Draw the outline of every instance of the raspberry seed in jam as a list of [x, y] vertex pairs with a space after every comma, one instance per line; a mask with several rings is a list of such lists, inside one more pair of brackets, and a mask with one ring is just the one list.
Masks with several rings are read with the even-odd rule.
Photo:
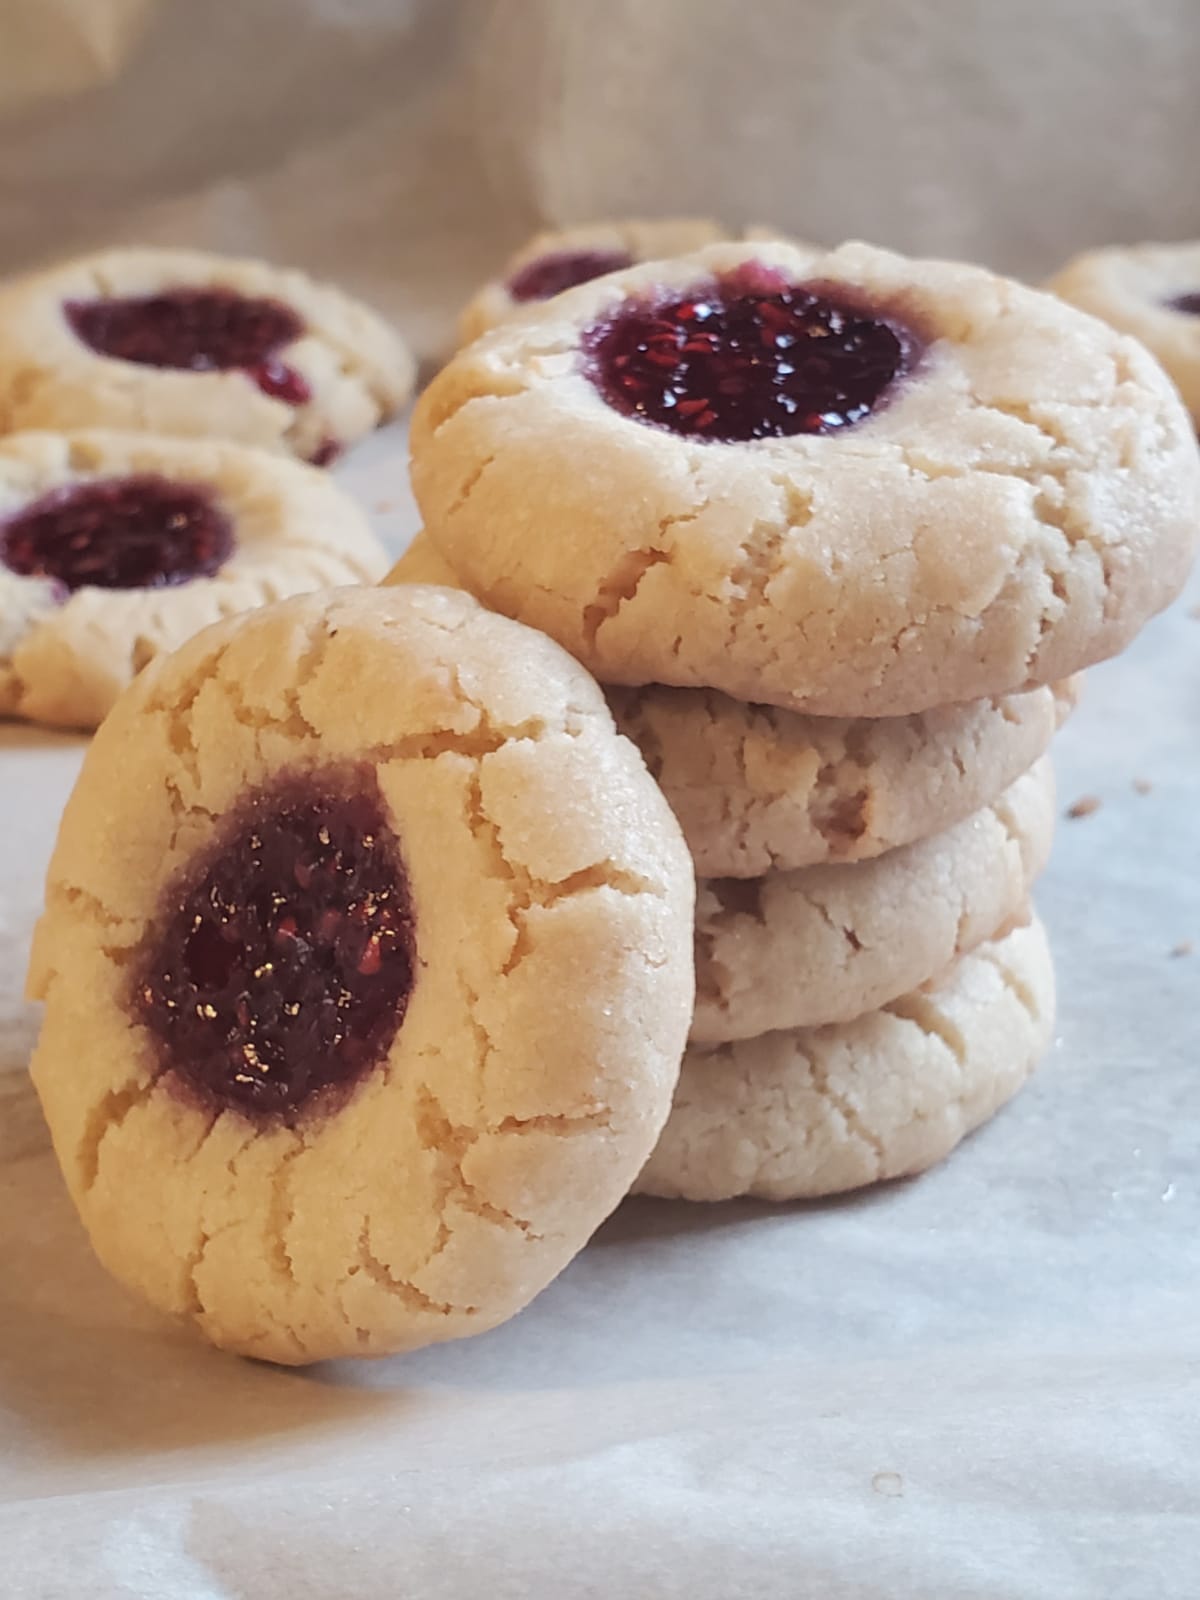
[[50, 491], [0, 523], [0, 563], [21, 576], [54, 579], [70, 592], [86, 586], [110, 589], [153, 588], [176, 585], [215, 574], [234, 550], [231, 522], [203, 486], [177, 482], [150, 473], [111, 479], [86, 480]]
[[262, 1117], [293, 1115], [325, 1091], [348, 1091], [383, 1061], [403, 1020], [414, 983], [416, 954], [411, 894], [397, 839], [390, 828], [372, 768], [341, 767], [284, 776], [244, 799], [223, 821], [214, 844], [167, 888], [156, 929], [133, 977], [131, 1008], [155, 1039], [162, 1069], [191, 1097], [218, 1111], [231, 1108]]
[[195, 371], [244, 370], [265, 394], [295, 406], [308, 402], [311, 392], [303, 376], [278, 359], [278, 352], [304, 334], [304, 323], [291, 307], [270, 298], [244, 296], [232, 290], [179, 288], [148, 296], [69, 301], [64, 304], [65, 317], [79, 339], [99, 354], [142, 365]]
[[618, 250], [580, 250], [556, 252], [538, 257], [521, 268], [508, 280], [508, 291], [513, 299], [521, 302], [547, 299], [570, 288], [631, 265], [633, 259], [627, 252]]
[[909, 373], [918, 361], [922, 346], [914, 331], [892, 316], [884, 316], [836, 285], [788, 285], [773, 271], [751, 264], [684, 298], [630, 305], [591, 330], [585, 338], [586, 371], [607, 402], [626, 416], [697, 439], [726, 442], [833, 433], [862, 421], [886, 402], [893, 387]]
[[1188, 292], [1175, 297], [1166, 302], [1169, 308], [1189, 315], [1200, 316], [1200, 292]]

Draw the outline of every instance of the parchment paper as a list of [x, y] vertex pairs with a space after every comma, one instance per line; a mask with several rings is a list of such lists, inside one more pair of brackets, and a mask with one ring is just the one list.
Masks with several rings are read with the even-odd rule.
[[[1062, 1013], [1055, 1049], [1017, 1102], [930, 1176], [818, 1206], [627, 1204], [532, 1309], [484, 1339], [380, 1363], [284, 1372], [212, 1353], [130, 1302], [95, 1265], [63, 1191], [24, 1070], [38, 1017], [18, 996], [56, 818], [81, 760], [81, 740], [0, 724], [0, 1596], [265, 1600], [784, 1596], [789, 1600], [1193, 1600], [1200, 1591], [1200, 621], [1200, 582], [1121, 659], [1092, 673], [1083, 705], [1058, 742], [1061, 801], [1099, 796], [1094, 814], [1064, 823], [1039, 898], [1058, 953]], [[619, 126], [581, 111], [582, 56], [560, 5], [431, 6], [362, 0], [255, 0], [230, 8], [57, 0], [41, 78], [0, 69], [0, 250], [9, 264], [114, 233], [289, 256], [371, 292], [431, 353], [473, 278], [540, 216], [614, 206], [618, 150], [630, 195], [663, 201], [673, 149], [659, 111], [679, 99], [630, 96]], [[1082, 5], [956, 7], [966, 32], [946, 39], [949, 6], [892, 6], [919, 34], [898, 57], [899, 81], [945, 84], [919, 103], [928, 149], [951, 148], [961, 106], [1005, 89], [995, 126], [1046, 83], [1046, 43], [1058, 39], [1064, 129], [1102, 80], [1112, 86], [1110, 134], [1046, 159], [1056, 172], [1089, 170], [1097, 203], [1085, 216], [1040, 197], [1025, 128], [1021, 169], [1003, 166], [1007, 228], [1020, 181], [1034, 221], [1005, 235], [1014, 267], [1125, 228], [1154, 233], [1200, 224], [1188, 140], [1148, 193], [1137, 178], [1192, 125], [1173, 97], [1198, 49], [1183, 5], [1092, 6], [1097, 32], [1066, 36]], [[739, 198], [723, 149], [765, 148], [756, 109], [778, 116], [805, 37], [821, 71], [886, 73], [868, 38], [886, 0], [825, 7], [738, 6], [770, 93], [759, 101], [743, 60], [740, 123], [712, 84], [725, 118], [706, 167], [723, 204]], [[680, 41], [680, 5], [611, 5], [593, 59], [700, 71], [694, 37]], [[341, 469], [398, 550], [414, 529], [399, 429], [373, 439]], [[914, 221], [920, 248], [939, 248], [939, 218], [957, 215], [964, 248], [987, 242], [980, 170], [952, 155], [936, 172], [939, 201]], [[867, 187], [892, 227], [906, 215], [893, 168], [877, 170]], [[780, 173], [778, 217], [800, 229], [807, 200]], [[822, 130], [835, 112], [808, 75], [796, 92]], [[845, 139], [821, 160], [871, 174], [861, 146]], [[1002, 14], [1007, 58], [970, 53]], [[687, 13], [729, 46], [723, 5]], [[1044, 49], [1034, 85], [1009, 69], [1037, 44]], [[0, 0], [0, 46], [12, 47], [18, 5]], [[969, 94], [945, 64], [958, 51], [976, 76]], [[934, 180], [907, 166], [907, 194]], [[505, 75], [527, 89], [517, 115]]]

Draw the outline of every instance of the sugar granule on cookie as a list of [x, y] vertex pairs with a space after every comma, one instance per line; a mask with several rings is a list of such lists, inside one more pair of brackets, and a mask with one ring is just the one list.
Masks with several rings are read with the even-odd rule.
[[413, 587], [298, 597], [215, 626], [149, 668], [118, 704], [93, 743], [62, 822], [30, 965], [29, 992], [47, 1003], [32, 1072], [67, 1184], [101, 1260], [126, 1286], [227, 1349], [285, 1363], [398, 1351], [489, 1329], [521, 1309], [561, 1270], [630, 1187], [666, 1118], [692, 1008], [693, 871], [676, 823], [632, 746], [617, 735], [599, 689], [558, 646], [454, 593]]
[[185, 250], [134, 249], [103, 251], [0, 285], [0, 429], [107, 427], [189, 436], [219, 437], [290, 453], [321, 467], [396, 412], [411, 394], [416, 367], [401, 339], [380, 317], [349, 297], [294, 270]]
[[1200, 529], [1200, 459], [1190, 421], [1170, 382], [1141, 345], [1051, 296], [965, 264], [911, 260], [855, 243], [830, 252], [766, 242], [711, 245], [688, 256], [634, 266], [557, 295], [458, 353], [420, 398], [412, 427], [413, 484], [428, 534], [468, 590], [490, 606], [546, 630], [607, 684], [715, 688], [739, 700], [829, 716], [892, 717], [1050, 684], [1118, 651], [1182, 586]]
[[56, 725], [91, 729], [99, 723], [124, 687], [156, 656], [173, 649], [211, 622], [286, 595], [327, 586], [373, 581], [386, 565], [385, 553], [356, 504], [325, 475], [295, 461], [220, 440], [192, 440], [85, 430], [69, 433], [31, 432], [0, 438], [0, 712]]

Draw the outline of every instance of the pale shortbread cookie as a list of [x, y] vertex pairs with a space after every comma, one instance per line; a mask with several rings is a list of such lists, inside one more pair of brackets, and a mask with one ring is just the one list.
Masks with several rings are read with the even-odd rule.
[[634, 1192], [701, 1202], [749, 1196], [776, 1201], [821, 1197], [920, 1172], [937, 1163], [1017, 1092], [1051, 1042], [1054, 1018], [1054, 973], [1044, 928], [1036, 921], [964, 957], [940, 988], [910, 994], [848, 1024], [768, 1034], [749, 1041], [687, 1051], [670, 1119]]
[[[898, 718], [848, 719], [817, 717], [736, 701], [716, 691], [654, 687], [606, 690], [619, 727], [640, 749], [680, 822], [700, 876], [746, 878], [825, 862], [863, 860], [942, 831], [991, 801], [1042, 755], [1081, 691], [1078, 676], [1058, 685]], [[384, 582], [425, 582], [460, 588], [458, 579], [426, 533], [419, 533]]]
[[1048, 860], [1055, 824], [1054, 782], [1048, 756], [993, 803], [941, 834], [860, 863], [815, 866], [753, 880], [701, 879], [698, 888], [696, 923], [696, 1011], [691, 1033], [694, 1043], [749, 1038], [772, 1030], [849, 1021], [940, 975], [958, 958], [1024, 914], [1032, 885]]
[[783, 235], [763, 226], [729, 230], [712, 219], [670, 218], [597, 221], [538, 233], [508, 259], [500, 277], [485, 284], [461, 312], [458, 328], [459, 344], [467, 344], [532, 305], [606, 273], [641, 262], [686, 254], [719, 241], [777, 239]]
[[644, 264], [568, 291], [459, 352], [418, 402], [412, 433], [414, 490], [430, 534], [468, 589], [493, 608], [544, 629], [607, 683], [716, 687], [736, 698], [840, 717], [899, 715], [1053, 682], [1118, 651], [1181, 587], [1200, 526], [1200, 459], [1188, 416], [1166, 376], [1141, 345], [1053, 297], [971, 266], [905, 258], [855, 243], [825, 254], [768, 243], [716, 245], [675, 261]]
[[[416, 366], [401, 339], [378, 315], [340, 291], [295, 270], [183, 249], [109, 249], [0, 285], [0, 429], [106, 427], [188, 436], [214, 436], [288, 453], [323, 464], [399, 410], [412, 391]], [[106, 354], [84, 341], [89, 335], [125, 355]], [[184, 300], [170, 305], [163, 301], [181, 292]]]
[[288, 595], [328, 586], [373, 582], [386, 567], [386, 556], [360, 508], [321, 471], [276, 455], [217, 440], [189, 440], [95, 430], [70, 433], [28, 432], [0, 438], [0, 713], [68, 727], [94, 728], [135, 675], [159, 654], [173, 650], [209, 623]]
[[1200, 423], [1200, 242], [1166, 244], [1148, 243], [1135, 246], [1100, 249], [1075, 257], [1046, 286], [1065, 300], [1141, 341], [1158, 359], [1177, 386], [1194, 420]]
[[102, 1260], [121, 1281], [163, 1310], [191, 1320], [218, 1346], [286, 1363], [396, 1351], [482, 1331], [513, 1315], [559, 1272], [628, 1189], [666, 1118], [692, 1007], [693, 876], [677, 823], [588, 676], [549, 640], [485, 612], [464, 595], [414, 587], [295, 598], [211, 629], [141, 676], [97, 734], [64, 817], [33, 949], [29, 990], [48, 1004], [32, 1070], [68, 1186]]

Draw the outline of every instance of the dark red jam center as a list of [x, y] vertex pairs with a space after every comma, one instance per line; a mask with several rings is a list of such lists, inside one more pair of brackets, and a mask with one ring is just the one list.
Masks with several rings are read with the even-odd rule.
[[0, 562], [22, 576], [53, 578], [70, 591], [86, 586], [114, 589], [153, 588], [179, 584], [216, 573], [234, 549], [232, 525], [204, 487], [148, 474], [80, 482], [51, 491], [0, 523]]
[[1167, 301], [1167, 305], [1172, 309], [1186, 314], [1200, 316], [1200, 292], [1190, 292], [1175, 297]]
[[521, 302], [547, 299], [565, 290], [632, 264], [632, 258], [627, 252], [616, 250], [580, 250], [556, 252], [536, 258], [517, 271], [508, 281], [508, 290], [513, 299]]
[[279, 359], [278, 352], [304, 334], [304, 323], [292, 308], [273, 299], [248, 297], [227, 289], [177, 289], [150, 296], [65, 302], [64, 313], [77, 337], [98, 353], [138, 364], [195, 371], [243, 369], [266, 394], [292, 405], [302, 405], [311, 397], [306, 379]]
[[132, 1007], [157, 1040], [162, 1065], [188, 1093], [217, 1110], [233, 1107], [258, 1116], [291, 1116], [324, 1092], [348, 1091], [383, 1060], [404, 1018], [416, 974], [414, 919], [408, 878], [371, 768], [341, 767], [283, 777], [243, 800], [225, 819], [215, 842], [166, 891], [157, 929], [134, 977]]
[[856, 299], [839, 286], [789, 284], [771, 268], [753, 263], [684, 298], [629, 305], [585, 335], [586, 371], [607, 402], [625, 415], [690, 437], [727, 442], [836, 432], [863, 420], [886, 402], [893, 387], [915, 367], [923, 345], [912, 328]]

